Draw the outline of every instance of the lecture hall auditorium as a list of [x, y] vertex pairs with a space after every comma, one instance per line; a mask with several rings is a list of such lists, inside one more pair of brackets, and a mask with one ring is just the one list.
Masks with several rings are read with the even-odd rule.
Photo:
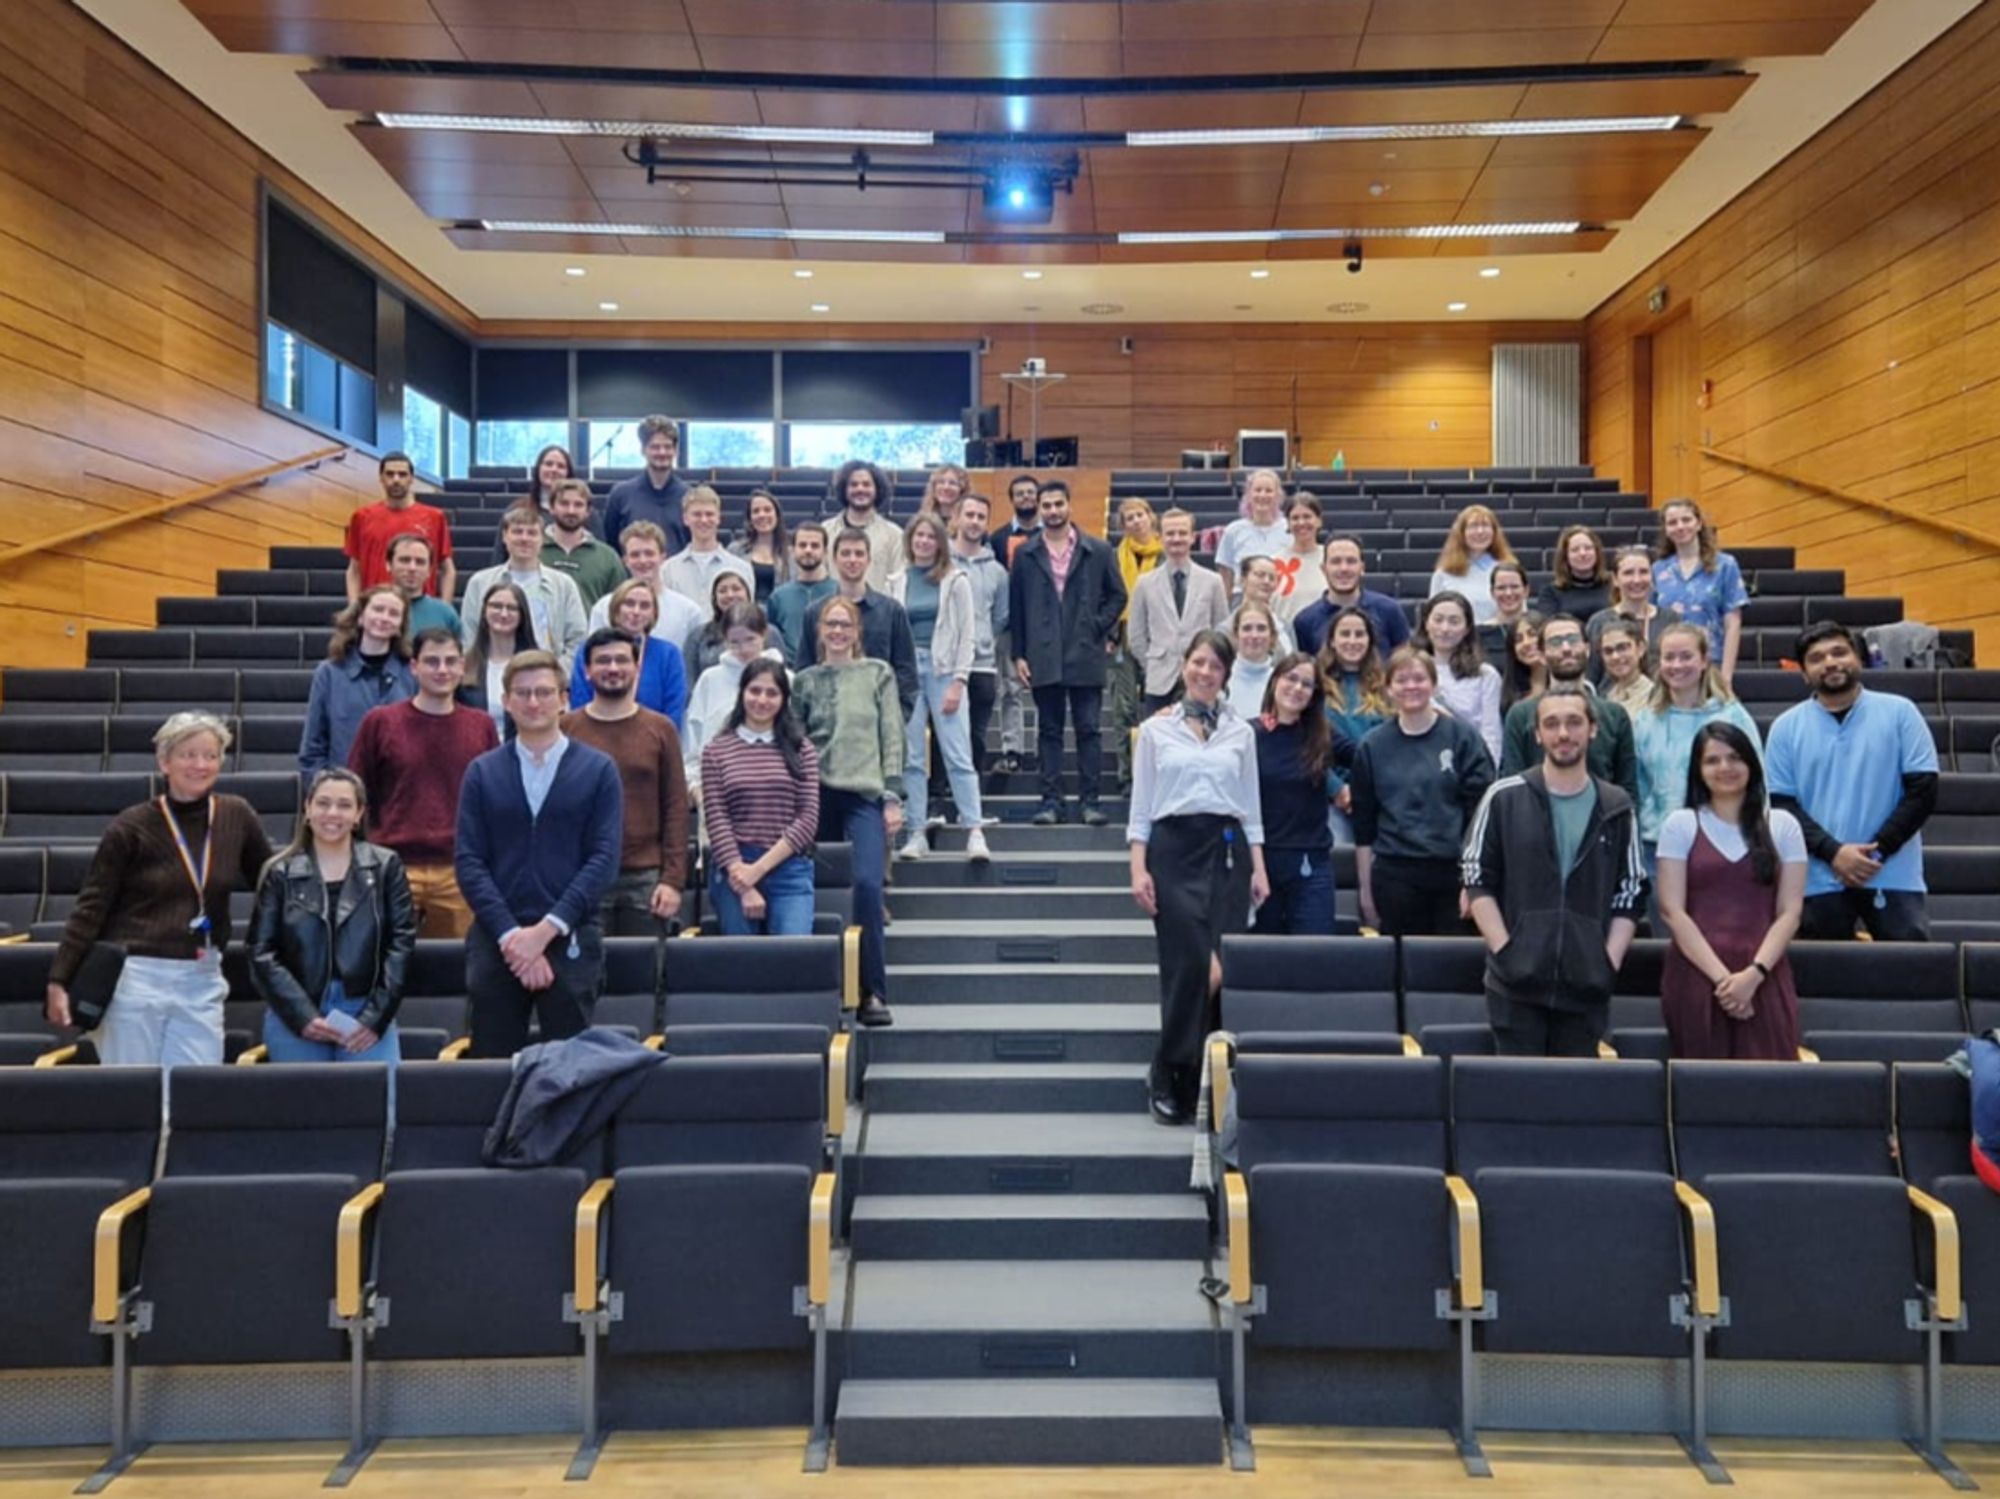
[[[0, 1497], [663, 1490], [683, 1495], [1382, 1494], [1903, 1496], [2000, 1485], [2000, 1209], [1963, 1060], [2000, 1022], [2000, 0], [3, 0], [0, 36]], [[900, 529], [951, 463], [1005, 525], [1015, 476], [1067, 484], [1076, 529], [1116, 548], [1124, 500], [1191, 515], [1204, 566], [1264, 469], [1323, 511], [1279, 585], [1316, 600], [1323, 538], [1352, 535], [1372, 589], [1414, 624], [1467, 506], [1492, 512], [1539, 591], [1575, 528], [1673, 563], [1664, 507], [1693, 499], [1743, 580], [1732, 688], [1759, 743], [1809, 699], [1798, 636], [1836, 621], [1886, 652], [1862, 672], [1872, 699], [1904, 698], [1935, 802], [1921, 831], [1928, 941], [1792, 941], [1799, 1046], [1781, 1061], [1674, 1060], [1663, 1002], [1679, 940], [1651, 913], [1617, 969], [1595, 1057], [1498, 1056], [1480, 935], [1380, 935], [1352, 845], [1333, 847], [1330, 935], [1223, 935], [1192, 1121], [1160, 1118], [1163, 943], [1140, 903], [1116, 752], [1139, 718], [1107, 700], [1101, 801], [1072, 737], [1044, 767], [1033, 714], [993, 713], [980, 783], [985, 827], [924, 827], [888, 866], [884, 1017], [869, 1015], [856, 848], [821, 828], [809, 936], [727, 936], [696, 845], [673, 927], [605, 938], [592, 1035], [651, 1061], [551, 1165], [489, 1164], [514, 1064], [470, 1056], [469, 938], [419, 937], [405, 969], [397, 1066], [273, 1061], [240, 885], [219, 962], [221, 1065], [109, 1065], [44, 1003], [59, 948], [114, 817], [170, 801], [162, 722], [198, 710], [229, 730], [215, 791], [244, 799], [275, 849], [302, 832], [308, 701], [349, 590], [344, 540], [388, 453], [407, 454], [465, 580], [505, 559], [501, 518], [556, 447], [602, 519], [656, 412], [675, 418], [677, 476], [720, 496], [726, 540], [762, 489], [790, 528], [835, 515], [841, 464], [875, 462]]]

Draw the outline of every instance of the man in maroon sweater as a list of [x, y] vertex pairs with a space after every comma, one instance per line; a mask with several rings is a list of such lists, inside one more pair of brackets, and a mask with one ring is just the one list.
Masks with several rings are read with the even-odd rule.
[[446, 628], [421, 630], [414, 642], [418, 696], [403, 702], [370, 710], [363, 718], [349, 754], [349, 765], [366, 785], [370, 809], [370, 841], [395, 850], [403, 860], [423, 936], [463, 938], [474, 916], [460, 891], [454, 869], [456, 817], [461, 783], [473, 759], [498, 745], [497, 729], [489, 713], [459, 707], [455, 695], [464, 674], [463, 651], [456, 637]]

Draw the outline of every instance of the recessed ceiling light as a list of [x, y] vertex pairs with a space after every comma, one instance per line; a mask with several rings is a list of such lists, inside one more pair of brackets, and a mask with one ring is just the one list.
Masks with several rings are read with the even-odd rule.
[[384, 112], [376, 116], [379, 125], [392, 129], [425, 129], [485, 133], [634, 138], [645, 137], [794, 144], [924, 146], [935, 144], [934, 132], [923, 130], [856, 129], [713, 124], [678, 122]]
[[822, 302], [817, 302], [810, 305], [810, 310], [815, 313], [825, 313], [830, 311], [830, 305]]
[[1084, 304], [1079, 310], [1088, 315], [1099, 316], [1115, 315], [1124, 311], [1124, 305], [1113, 302], [1096, 302], [1089, 304]]
[[1356, 301], [1343, 301], [1327, 305], [1326, 311], [1339, 315], [1353, 315], [1368, 311], [1370, 307], [1369, 303]]
[[1026, 312], [1035, 313], [1041, 310], [1040, 304], [1024, 304], [1020, 310]]
[[1254, 304], [1234, 304], [1234, 310], [1238, 312], [1248, 312], [1254, 310]]
[[811, 279], [815, 274], [813, 270], [808, 268], [796, 268], [792, 273], [795, 278], [800, 279]]
[[569, 277], [578, 278], [583, 277], [586, 273], [585, 268], [578, 266], [570, 266], [565, 268], [564, 274]]
[[1310, 127], [1222, 128], [1126, 132], [1125, 144], [1134, 147], [1177, 147], [1211, 145], [1284, 144], [1355, 141], [1573, 135], [1662, 131], [1677, 128], [1684, 118], [1679, 115], [1646, 116], [1387, 124]]
[[1251, 270], [1249, 274], [1252, 279], [1268, 279], [1271, 273], [1269, 269], [1265, 268], [1257, 268]]
[[1463, 301], [1452, 301], [1447, 304], [1447, 311], [1457, 313], [1467, 310], [1468, 304]]
[[1043, 271], [1036, 269], [1028, 269], [1021, 272], [1022, 278], [1030, 281], [1043, 279]]
[[1501, 274], [1501, 268], [1496, 266], [1489, 266], [1481, 269], [1479, 274], [1482, 278], [1489, 279], [1498, 278]]
[[620, 304], [614, 301], [600, 301], [598, 307], [600, 311], [609, 312], [615, 312], [619, 310]]
[[763, 228], [580, 221], [481, 220], [477, 225], [488, 232], [540, 233], [629, 238], [733, 239], [796, 242], [895, 243], [941, 244], [947, 239], [941, 230], [890, 230], [868, 229]]

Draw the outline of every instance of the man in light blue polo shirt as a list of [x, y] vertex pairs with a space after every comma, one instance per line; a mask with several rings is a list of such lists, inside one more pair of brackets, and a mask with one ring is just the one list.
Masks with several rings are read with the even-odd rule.
[[1920, 829], [1933, 810], [1938, 792], [1938, 762], [1931, 734], [1916, 706], [1901, 696], [1862, 689], [1863, 653], [1851, 629], [1828, 620], [1808, 627], [1798, 637], [1794, 651], [1813, 696], [1785, 712], [1773, 725], [1766, 746], [1766, 774], [1773, 804], [1797, 816], [1811, 857], [1799, 937], [1822, 940], [1852, 939], [1858, 920], [1876, 940], [1928, 940]]

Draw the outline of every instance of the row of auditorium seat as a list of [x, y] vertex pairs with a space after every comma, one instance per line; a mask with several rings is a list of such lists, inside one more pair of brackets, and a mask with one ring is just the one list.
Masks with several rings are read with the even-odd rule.
[[[513, 1074], [509, 1062], [414, 1063], [398, 1070], [339, 1066], [247, 1067], [32, 1069], [0, 1073], [0, 1215], [37, 1231], [0, 1237], [0, 1283], [35, 1291], [0, 1298], [0, 1365], [10, 1369], [93, 1368], [119, 1344], [113, 1379], [125, 1385], [128, 1366], [353, 1365], [353, 1465], [368, 1451], [365, 1363], [578, 1357], [607, 1358], [672, 1355], [698, 1360], [755, 1350], [796, 1355], [815, 1397], [794, 1416], [823, 1423], [824, 1330], [838, 1173], [818, 1061], [808, 1056], [673, 1057], [640, 1077], [598, 1134], [548, 1167], [489, 1169], [480, 1149]], [[444, 1399], [467, 1433], [480, 1430], [475, 1401]], [[129, 1453], [130, 1428], [118, 1426], [114, 1457]]]
[[[1478, 938], [1244, 937], [1224, 937], [1220, 1025], [1241, 1053], [1330, 1052], [1458, 1054], [1488, 1051], [1492, 1045], [1484, 991], [1485, 949]], [[1969, 1032], [2000, 1027], [2000, 942], [1917, 944], [1796, 942], [1791, 949], [1804, 1045], [1822, 1058], [1941, 1061]], [[1610, 1003], [1610, 1047], [1621, 1056], [1664, 1058], [1667, 1046], [1659, 996], [1667, 941], [1645, 938], [1632, 943]]]
[[[848, 978], [847, 937], [838, 933], [796, 937], [676, 939], [667, 943], [644, 937], [606, 938], [603, 990], [593, 1016], [595, 1023], [643, 1037], [665, 1033], [677, 1053], [735, 1049], [745, 1028], [776, 1029], [783, 1050], [814, 1052], [826, 1058], [858, 996]], [[462, 941], [420, 938], [409, 966], [404, 999], [397, 1018], [405, 1058], [432, 1059], [469, 1033], [469, 1001]], [[22, 1066], [47, 1057], [65, 1043], [42, 1018], [42, 997], [54, 951], [52, 943], [0, 944], [0, 1065]], [[251, 982], [246, 951], [235, 943], [224, 954], [226, 1058], [233, 1060], [260, 1043], [266, 1007]]]
[[1460, 1358], [1460, 1446], [1475, 1452], [1479, 1410], [1472, 1353], [1697, 1360], [1687, 1390], [1689, 1447], [1707, 1464], [1702, 1359], [1909, 1366], [1929, 1370], [1919, 1449], [1940, 1464], [1937, 1372], [1943, 1363], [2000, 1363], [2000, 1200], [1970, 1173], [1967, 1083], [1943, 1065], [1674, 1063], [1262, 1055], [1239, 1058], [1234, 1079], [1235, 1165], [1222, 1180], [1234, 1346], [1252, 1373], [1304, 1355]]

